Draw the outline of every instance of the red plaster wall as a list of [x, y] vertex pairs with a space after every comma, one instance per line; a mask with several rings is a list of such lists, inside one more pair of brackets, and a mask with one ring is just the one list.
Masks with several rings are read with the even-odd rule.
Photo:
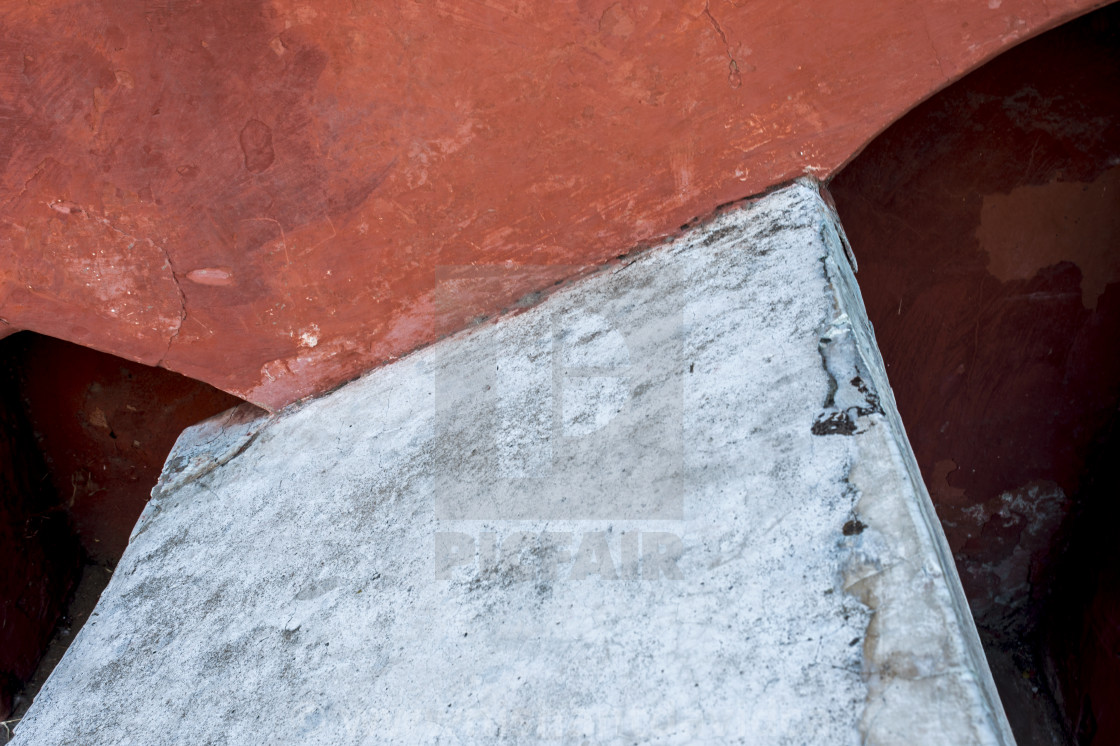
[[[365, 0], [182, 2], [46, 0], [0, 7], [0, 328], [33, 330], [183, 373], [270, 408], [319, 391], [511, 304], [562, 277], [677, 230], [687, 220], [806, 172], [827, 177], [882, 128], [932, 92], [1008, 46], [1098, 5], [1101, 0], [948, 0], [934, 4], [899, 0], [816, 0], [812, 3], [665, 0], [556, 2], [411, 0], [390, 4]], [[559, 268], [516, 273], [449, 307], [434, 298], [435, 273], [479, 266], [517, 269], [536, 264]]]

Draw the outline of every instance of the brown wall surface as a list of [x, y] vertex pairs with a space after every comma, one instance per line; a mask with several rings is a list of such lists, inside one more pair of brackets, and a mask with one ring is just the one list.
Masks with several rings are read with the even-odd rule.
[[[1099, 743], [1120, 743], [1120, 722], [1111, 714], [1120, 698], [1114, 597], [1092, 600], [1102, 554], [1085, 555], [1081, 566], [1057, 560], [1066, 547], [1083, 541], [1086, 522], [1111, 520], [1098, 509], [1116, 495], [1095, 485], [1091, 463], [1106, 463], [1120, 391], [1120, 155], [1120, 6], [1111, 6], [1017, 47], [914, 110], [884, 133], [831, 182], [831, 190], [860, 264], [859, 279], [907, 429], [954, 554], [976, 618], [988, 633], [1010, 640], [1036, 629], [1056, 588], [1087, 587], [1062, 602], [1077, 607], [1049, 648], [1052, 659], [1062, 658], [1063, 685], [1073, 696], [1066, 714], [1075, 725], [1079, 718], [1081, 677], [1076, 669], [1095, 660], [1094, 682], [1113, 681], [1092, 699], [1110, 713], [1102, 716]], [[1093, 605], [1096, 622], [1083, 615], [1085, 605]], [[1115, 740], [1103, 730], [1110, 716]]]
[[60, 510], [33, 432], [20, 401], [9, 369], [0, 366], [0, 721], [8, 716], [13, 697], [33, 671], [59, 617], [67, 594], [78, 575], [82, 555], [73, 539], [65, 511]]

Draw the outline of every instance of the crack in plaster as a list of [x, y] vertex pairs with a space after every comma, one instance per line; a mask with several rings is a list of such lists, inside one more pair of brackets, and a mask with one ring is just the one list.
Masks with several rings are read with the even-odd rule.
[[179, 490], [183, 487], [196, 481], [217, 469], [231, 462], [243, 453], [252, 445], [259, 435], [260, 430], [255, 430], [246, 435], [244, 440], [227, 452], [216, 457], [197, 472], [184, 471], [182, 480], [174, 482], [167, 490], [161, 493], [160, 497]]
[[[178, 336], [186, 320], [188, 314], [187, 305], [185, 294], [179, 281], [175, 267], [170, 255], [167, 249], [161, 246], [156, 246], [163, 254], [176, 289], [180, 304], [180, 313], [179, 322], [168, 337], [167, 345], [162, 355], [157, 363], [157, 367], [164, 367], [164, 363], [170, 352], [171, 347], [173, 343]], [[155, 244], [149, 240], [153, 247]]]
[[728, 70], [729, 68], [728, 81], [731, 88], [735, 89], [740, 87], [742, 83], [742, 79], [739, 64], [732, 54], [730, 44], [728, 38], [721, 25], [715, 18], [710, 10], [710, 1], [705, 3], [703, 14], [707, 17], [723, 44], [729, 61]]
[[17, 194], [7, 201], [6, 205], [11, 205], [19, 200], [27, 191], [30, 185], [35, 179], [39, 177], [45, 168], [49, 158], [43, 158], [35, 168], [30, 176], [25, 180], [21, 189]]
[[272, 419], [252, 404], [244, 403], [184, 431], [167, 457], [160, 479], [152, 492], [153, 502], [176, 491], [235, 459], [247, 450], [255, 442], [263, 427]]
[[[157, 367], [162, 367], [170, 351], [172, 344], [179, 334], [188, 314], [185, 294], [180, 284], [174, 264], [169, 253], [165, 247], [148, 238], [142, 238], [131, 234], [116, 227], [107, 217], [96, 215], [87, 210], [83, 210], [83, 214], [89, 219], [100, 224], [119, 235], [137, 243], [143, 242], [160, 252], [163, 256], [170, 274], [170, 278], [175, 286], [179, 302], [179, 318], [178, 322], [167, 338], [167, 346], [155, 365]], [[56, 203], [49, 204], [53, 209]]]
[[923, 27], [927, 41], [933, 54], [941, 75], [944, 79], [948, 77], [945, 71], [942, 61], [942, 57], [934, 41], [930, 27], [928, 18], [923, 11]]

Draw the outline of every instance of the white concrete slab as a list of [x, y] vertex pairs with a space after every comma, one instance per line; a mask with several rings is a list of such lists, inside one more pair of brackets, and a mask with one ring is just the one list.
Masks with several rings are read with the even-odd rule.
[[17, 744], [508, 743], [1012, 744], [945, 546], [904, 437], [835, 221], [811, 184], [797, 184], [720, 217], [673, 243], [642, 253], [553, 294], [534, 308], [432, 346], [268, 422], [214, 421], [184, 433], [101, 603], [17, 730]]

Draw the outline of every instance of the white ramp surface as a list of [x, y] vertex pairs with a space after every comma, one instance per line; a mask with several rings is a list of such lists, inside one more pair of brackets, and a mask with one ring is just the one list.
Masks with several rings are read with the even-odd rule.
[[[237, 410], [184, 432], [100, 604], [17, 729], [16, 744], [468, 744], [485, 743], [1012, 744], [949, 557], [896, 412], [836, 220], [811, 183], [799, 183], [731, 211], [679, 238], [560, 289], [533, 307], [428, 347], [327, 395], [266, 420], [248, 421]], [[436, 291], [449, 304], [466, 280], [445, 282]]]

